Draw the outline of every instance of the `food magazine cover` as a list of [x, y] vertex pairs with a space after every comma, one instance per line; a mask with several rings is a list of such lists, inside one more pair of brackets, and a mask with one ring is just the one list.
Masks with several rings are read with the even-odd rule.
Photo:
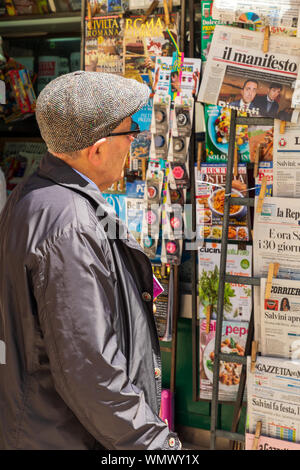
[[[206, 307], [210, 306], [211, 310], [211, 318], [216, 320], [217, 314], [217, 308], [219, 281], [219, 270], [221, 254], [221, 244], [206, 242], [202, 247], [198, 249], [198, 288], [199, 314], [200, 318], [206, 318]], [[250, 319], [252, 304], [252, 294], [251, 285], [231, 283], [226, 282], [224, 290], [224, 302], [223, 319], [230, 321], [249, 321]], [[245, 245], [244, 249], [237, 244], [229, 244], [227, 250], [226, 273], [228, 274], [249, 277], [252, 275], [252, 247], [249, 245]]]
[[[199, 171], [195, 165], [195, 181], [197, 237], [200, 238], [219, 240], [222, 236], [222, 227], [224, 208], [227, 164], [220, 164], [216, 165], [208, 163], [202, 163]], [[228, 238], [232, 240], [248, 241], [250, 236], [249, 226], [250, 227], [249, 213], [246, 206], [242, 206], [238, 205], [231, 205], [230, 211], [229, 222]], [[232, 197], [247, 197], [248, 182], [247, 175], [247, 169], [245, 164], [238, 164], [238, 177], [232, 176]]]
[[[200, 398], [209, 400], [212, 398], [213, 376], [215, 342], [216, 320], [211, 320], [210, 324], [209, 333], [206, 333], [206, 320], [201, 320], [200, 325]], [[222, 327], [221, 353], [225, 353], [234, 354], [238, 356], [244, 356], [248, 330], [248, 322], [234, 322], [224, 321]], [[240, 381], [240, 376], [242, 368], [242, 364], [237, 362], [230, 362], [220, 361], [219, 382], [219, 400], [226, 401], [235, 401]]]

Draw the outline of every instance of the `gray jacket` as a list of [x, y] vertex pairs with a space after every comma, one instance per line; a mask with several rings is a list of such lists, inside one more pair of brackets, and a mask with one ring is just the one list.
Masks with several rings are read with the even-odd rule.
[[[160, 349], [153, 314], [152, 296], [153, 284], [151, 263], [99, 191], [61, 160], [48, 153], [43, 159], [38, 170], [14, 190], [7, 202], [0, 219], [0, 340], [6, 344], [6, 364], [0, 364], [0, 449], [133, 449], [177, 449], [180, 445], [176, 434], [170, 433], [168, 427], [158, 416], [160, 405], [161, 381]], [[125, 238], [115, 239], [110, 237], [115, 225]]]

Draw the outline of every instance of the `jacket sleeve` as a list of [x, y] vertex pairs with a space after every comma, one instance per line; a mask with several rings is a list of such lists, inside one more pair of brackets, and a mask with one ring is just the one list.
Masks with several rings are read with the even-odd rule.
[[53, 244], [49, 243], [39, 263], [38, 271], [32, 276], [39, 317], [56, 390], [89, 433], [106, 448], [122, 450], [157, 449], [176, 449], [180, 444], [176, 435], [170, 434], [168, 427], [152, 410], [145, 400], [144, 393], [128, 379], [126, 359], [118, 347], [114, 314], [114, 279], [107, 261], [108, 257], [94, 237], [71, 228], [58, 238]]

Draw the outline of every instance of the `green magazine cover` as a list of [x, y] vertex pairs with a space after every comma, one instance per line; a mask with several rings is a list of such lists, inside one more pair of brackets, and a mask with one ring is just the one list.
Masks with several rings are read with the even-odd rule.
[[[225, 108], [215, 105], [204, 105], [206, 133], [206, 162], [211, 163], [226, 163], [228, 156], [229, 139], [230, 125], [230, 118], [231, 112], [229, 108]], [[238, 152], [239, 161], [245, 163], [250, 161], [249, 145], [248, 130], [248, 126], [236, 125], [236, 144]], [[239, 113], [239, 115], [246, 115], [246, 113]]]

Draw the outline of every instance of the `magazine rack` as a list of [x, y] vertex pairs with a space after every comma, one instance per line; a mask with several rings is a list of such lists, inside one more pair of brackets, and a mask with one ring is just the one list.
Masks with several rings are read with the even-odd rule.
[[[211, 436], [210, 447], [213, 451], [216, 447], [216, 437], [227, 438], [234, 443], [231, 443], [232, 448], [239, 448], [239, 443], [245, 443], [245, 434], [237, 433], [243, 401], [246, 379], [246, 357], [251, 354], [251, 343], [253, 338], [254, 322], [253, 305], [248, 329], [248, 333], [244, 356], [238, 356], [231, 354], [225, 354], [221, 352], [221, 346], [223, 315], [225, 282], [238, 283], [253, 286], [260, 286], [260, 278], [239, 276], [235, 276], [226, 274], [226, 266], [228, 241], [227, 236], [229, 225], [230, 204], [247, 205], [249, 208], [254, 207], [254, 197], [245, 197], [245, 198], [225, 196], [224, 211], [222, 230], [219, 286], [215, 340], [215, 357], [213, 375], [213, 385], [211, 405]], [[219, 403], [218, 397], [219, 391], [219, 372], [221, 360], [225, 362], [238, 362], [242, 364], [242, 368], [237, 396], [234, 408], [231, 431], [225, 431], [217, 428]], [[225, 194], [230, 195], [232, 186], [232, 177], [234, 162], [235, 134], [237, 125], [273, 125], [273, 119], [268, 118], [246, 117], [237, 117], [237, 112], [232, 110], [231, 115], [228, 158], [226, 178]], [[254, 165], [248, 163], [248, 168]], [[251, 240], [245, 244], [252, 244]]]

